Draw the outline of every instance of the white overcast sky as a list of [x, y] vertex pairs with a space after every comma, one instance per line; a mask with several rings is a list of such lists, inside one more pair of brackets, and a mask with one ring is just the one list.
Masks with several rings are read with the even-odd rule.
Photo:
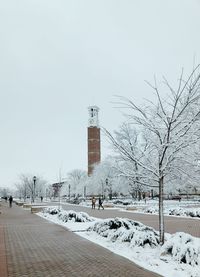
[[[99, 123], [111, 131], [117, 128], [123, 120], [121, 113], [113, 106], [114, 95], [118, 94], [142, 102], [144, 97], [152, 98], [152, 90], [145, 84], [144, 80], [152, 81], [155, 74], [160, 81], [163, 74], [174, 84], [184, 66], [185, 72], [190, 72], [193, 66], [194, 60], [199, 64], [200, 58], [200, 0], [50, 0], [7, 0], [0, 2], [0, 127], [1, 131], [0, 142], [0, 186], [12, 186], [17, 180], [20, 173], [38, 174], [51, 181], [56, 180], [60, 167], [63, 176], [72, 169], [78, 168], [87, 170], [87, 134], [88, 114], [87, 107], [94, 104], [100, 107]], [[102, 157], [105, 157], [108, 150], [105, 138], [102, 138]]]

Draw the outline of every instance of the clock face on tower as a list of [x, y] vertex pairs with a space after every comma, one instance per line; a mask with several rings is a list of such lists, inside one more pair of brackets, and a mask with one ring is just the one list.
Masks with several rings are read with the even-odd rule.
[[89, 124], [92, 125], [94, 125], [95, 121], [94, 122], [94, 118], [90, 118], [89, 120]]
[[99, 108], [96, 106], [91, 106], [88, 108], [89, 112], [89, 118], [88, 123], [90, 127], [98, 127], [98, 112]]

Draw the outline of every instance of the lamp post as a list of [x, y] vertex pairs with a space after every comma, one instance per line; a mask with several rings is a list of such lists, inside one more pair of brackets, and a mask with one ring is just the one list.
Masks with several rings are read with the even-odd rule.
[[152, 188], [151, 190], [151, 197], [153, 200], [154, 196], [154, 192]]
[[59, 209], [60, 211], [61, 203], [61, 186], [62, 188], [61, 181], [58, 186], [59, 198]]
[[86, 186], [84, 186], [84, 197], [86, 200]]
[[68, 187], [69, 191], [69, 201], [70, 199], [70, 187], [71, 189], [70, 183]]
[[46, 201], [47, 201], [48, 189], [47, 187], [46, 190]]
[[35, 192], [36, 182], [36, 178], [37, 180], [36, 176], [33, 176], [33, 183], [34, 187], [33, 192], [33, 202], [35, 202]]
[[104, 184], [102, 182], [102, 199], [104, 199]]
[[106, 190], [108, 190], [108, 179], [107, 177], [105, 181], [106, 183]]

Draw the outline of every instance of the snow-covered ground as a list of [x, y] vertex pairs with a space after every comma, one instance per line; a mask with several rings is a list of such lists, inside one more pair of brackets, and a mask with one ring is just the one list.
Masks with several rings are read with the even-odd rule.
[[[172, 215], [177, 216], [188, 217], [199, 218], [200, 220], [200, 206], [199, 208], [181, 207], [176, 206], [172, 207], [165, 207], [164, 212], [165, 215]], [[151, 207], [145, 208], [144, 209], [140, 211], [144, 213], [158, 214], [159, 210], [158, 207], [154, 207], [150, 206]]]
[[[183, 200], [179, 202], [180, 201], [172, 200], [165, 200], [164, 203], [164, 213], [165, 215], [169, 215], [185, 217], [191, 217], [199, 219], [200, 217], [200, 202], [196, 200]], [[135, 212], [144, 213], [158, 214], [159, 209], [158, 206], [158, 200], [137, 201], [129, 200], [116, 200], [112, 201], [105, 201], [104, 204], [107, 208], [118, 208], [123, 211]], [[91, 205], [90, 201], [85, 201], [80, 203], [80, 205], [88, 207], [92, 206]]]
[[162, 246], [159, 245], [158, 234], [154, 229], [139, 222], [123, 218], [113, 218], [103, 220], [91, 217], [87, 213], [71, 211], [60, 210], [56, 207], [50, 207], [39, 213], [38, 215], [57, 224], [61, 225], [75, 232], [79, 235], [112, 251], [115, 253], [125, 257], [143, 267], [167, 277], [200, 277], [200, 239], [184, 233], [177, 233], [173, 235], [166, 234], [166, 243]]

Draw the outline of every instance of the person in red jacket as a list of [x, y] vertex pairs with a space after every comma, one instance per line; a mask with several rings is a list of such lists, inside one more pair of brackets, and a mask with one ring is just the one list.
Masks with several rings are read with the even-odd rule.
[[92, 198], [92, 209], [95, 209], [95, 206], [96, 200], [94, 196]]

